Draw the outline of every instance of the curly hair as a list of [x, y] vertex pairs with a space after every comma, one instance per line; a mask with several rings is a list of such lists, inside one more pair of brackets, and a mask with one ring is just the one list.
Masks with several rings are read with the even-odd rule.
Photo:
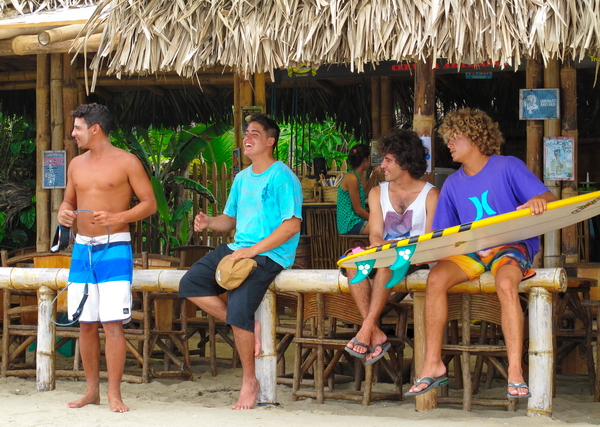
[[499, 129], [498, 123], [493, 121], [486, 113], [478, 109], [463, 108], [446, 114], [440, 127], [438, 132], [446, 144], [451, 139], [461, 134], [478, 147], [481, 153], [488, 156], [500, 154], [500, 149], [501, 145], [504, 141], [504, 137]]
[[429, 151], [423, 144], [417, 133], [411, 130], [393, 128], [388, 134], [382, 137], [378, 143], [377, 148], [379, 155], [383, 157], [389, 154], [393, 155], [397, 162], [403, 170], [407, 171], [413, 178], [418, 179], [423, 176], [427, 169], [427, 158]]
[[364, 160], [370, 156], [370, 149], [368, 145], [364, 144], [355, 144], [350, 150], [348, 157], [348, 162], [353, 169], [355, 169], [361, 165]]
[[103, 105], [95, 103], [89, 104], [81, 104], [76, 109], [71, 112], [72, 117], [83, 118], [83, 120], [89, 128], [95, 124], [98, 124], [102, 130], [107, 135], [109, 135], [113, 127], [113, 118], [107, 107]]

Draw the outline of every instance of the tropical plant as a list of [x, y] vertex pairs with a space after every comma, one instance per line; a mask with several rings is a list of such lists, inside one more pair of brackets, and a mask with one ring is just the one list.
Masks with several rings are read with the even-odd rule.
[[191, 190], [213, 202], [215, 197], [209, 190], [197, 182], [189, 178], [189, 164], [217, 138], [223, 133], [223, 127], [219, 125], [198, 125], [191, 127], [182, 127], [177, 130], [162, 128], [135, 128], [128, 131], [120, 131], [115, 133], [116, 144], [125, 146], [140, 159], [149, 176], [157, 202], [157, 213], [144, 223], [152, 229], [152, 234], [158, 237], [146, 242], [150, 251], [158, 253], [168, 253], [170, 247], [179, 246], [187, 242], [190, 221], [189, 216], [192, 209], [192, 201], [186, 195], [185, 190]]
[[0, 110], [0, 213], [0, 244], [9, 248], [17, 248], [27, 246], [35, 241], [35, 200], [34, 196], [36, 163], [35, 140], [34, 142], [35, 127], [25, 118], [14, 115], [6, 115]]

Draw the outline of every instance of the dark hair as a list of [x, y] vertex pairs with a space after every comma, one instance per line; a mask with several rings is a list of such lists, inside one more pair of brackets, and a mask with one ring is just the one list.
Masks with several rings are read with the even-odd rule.
[[89, 128], [95, 124], [98, 124], [102, 130], [108, 136], [113, 127], [113, 119], [111, 114], [106, 106], [95, 103], [91, 103], [89, 104], [82, 104], [70, 113], [73, 117], [82, 118]]
[[256, 113], [251, 116], [247, 121], [248, 124], [255, 122], [261, 124], [263, 128], [266, 133], [267, 137], [272, 137], [276, 140], [273, 146], [273, 150], [277, 145], [280, 133], [280, 129], [277, 123], [266, 115], [261, 113]]
[[353, 169], [355, 169], [361, 165], [364, 160], [370, 156], [370, 148], [365, 144], [357, 144], [352, 147], [348, 155], [348, 162]]
[[392, 154], [402, 169], [407, 171], [413, 178], [417, 179], [424, 175], [427, 168], [427, 162], [428, 150], [423, 144], [417, 133], [411, 130], [393, 128], [389, 133], [381, 138], [377, 146], [377, 150], [380, 156], [383, 157], [388, 154]]

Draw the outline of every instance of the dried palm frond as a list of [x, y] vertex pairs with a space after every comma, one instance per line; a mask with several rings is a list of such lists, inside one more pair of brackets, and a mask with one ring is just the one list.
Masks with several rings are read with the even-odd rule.
[[4, 18], [31, 13], [37, 13], [43, 11], [50, 11], [75, 7], [90, 6], [97, 4], [100, 0], [7, 0], [0, 0], [0, 18]]
[[243, 75], [305, 65], [315, 67], [325, 64], [348, 64], [353, 70], [362, 71], [365, 65], [385, 60], [419, 60], [430, 56], [443, 57], [455, 63], [475, 63], [491, 61], [518, 66], [522, 58], [540, 55], [544, 61], [554, 57], [563, 58], [570, 54], [577, 59], [600, 53], [600, 0], [269, 0], [102, 0], [88, 24], [88, 30], [105, 22], [100, 51], [91, 64], [95, 74], [106, 64], [109, 74], [124, 75], [142, 75], [173, 71], [188, 78], [200, 70], [216, 66], [233, 67]]

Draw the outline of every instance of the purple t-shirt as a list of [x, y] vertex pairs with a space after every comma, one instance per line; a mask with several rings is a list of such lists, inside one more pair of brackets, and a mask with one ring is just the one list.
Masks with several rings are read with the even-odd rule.
[[[519, 206], [525, 203], [535, 196], [543, 194], [549, 190], [527, 167], [523, 161], [511, 156], [494, 155], [490, 157], [487, 163], [481, 171], [473, 176], [466, 175], [462, 167], [447, 178], [441, 190], [433, 224], [433, 229], [440, 230], [450, 227], [513, 211]], [[532, 260], [539, 250], [539, 236], [516, 243], [525, 243]]]

